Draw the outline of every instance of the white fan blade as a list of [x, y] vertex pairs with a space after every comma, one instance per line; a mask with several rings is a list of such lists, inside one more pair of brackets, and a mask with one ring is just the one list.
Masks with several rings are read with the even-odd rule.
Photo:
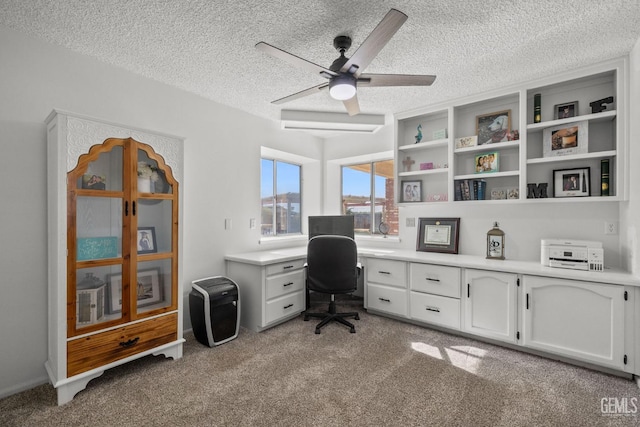
[[326, 83], [321, 84], [304, 90], [285, 97], [271, 102], [274, 104], [282, 104], [288, 102], [307, 96], [312, 95], [328, 88], [330, 84]]

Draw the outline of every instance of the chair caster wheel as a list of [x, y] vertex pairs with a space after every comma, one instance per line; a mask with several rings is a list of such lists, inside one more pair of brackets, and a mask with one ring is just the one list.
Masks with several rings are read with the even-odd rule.
[[356, 332], [355, 328], [351, 328], [350, 331], [350, 333], [355, 333]]
[[356, 314], [354, 318], [356, 320], [360, 320], [359, 315]]
[[320, 329], [316, 329], [315, 332], [315, 334], [320, 334], [321, 333]]

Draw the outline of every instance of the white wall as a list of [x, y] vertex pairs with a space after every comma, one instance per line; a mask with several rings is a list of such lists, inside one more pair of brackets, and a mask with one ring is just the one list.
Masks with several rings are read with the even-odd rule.
[[[249, 230], [249, 218], [260, 219], [260, 146], [264, 145], [313, 159], [322, 159], [322, 140], [301, 133], [280, 131], [276, 123], [229, 108], [58, 47], [25, 36], [0, 26], [0, 147], [0, 240], [4, 246], [0, 260], [0, 361], [0, 397], [46, 381], [44, 365], [47, 353], [47, 342], [46, 163], [46, 132], [44, 120], [53, 108], [60, 109], [139, 128], [185, 137], [185, 178], [181, 186], [185, 207], [180, 218], [184, 226], [183, 275], [186, 295], [193, 279], [224, 273], [223, 254], [260, 249], [258, 228]], [[304, 187], [306, 214], [318, 214], [321, 208], [320, 184], [322, 172], [319, 162], [305, 165]], [[232, 218], [232, 230], [224, 231], [224, 218]], [[189, 312], [185, 311], [185, 327], [190, 327]]]
[[640, 170], [638, 166], [640, 161], [640, 123], [638, 119], [640, 112], [640, 39], [630, 54], [630, 86], [629, 95], [630, 99], [629, 114], [630, 132], [629, 136], [630, 144], [628, 161], [630, 173], [629, 179], [632, 184], [628, 203], [623, 203], [621, 209], [621, 229], [625, 230], [622, 236], [621, 243], [625, 255], [625, 268], [636, 275], [640, 275], [640, 194], [637, 183], [640, 183]]

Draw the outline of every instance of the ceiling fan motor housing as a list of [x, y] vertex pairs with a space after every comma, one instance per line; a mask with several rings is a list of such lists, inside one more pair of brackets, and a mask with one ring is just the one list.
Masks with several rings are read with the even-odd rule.
[[345, 35], [342, 35], [335, 37], [333, 42], [334, 48], [336, 48], [339, 52], [343, 53], [349, 49], [351, 47], [352, 41], [350, 37]]
[[342, 101], [350, 99], [356, 94], [356, 78], [349, 74], [346, 73], [332, 78], [329, 83], [329, 88], [330, 96], [337, 100], [341, 100]]

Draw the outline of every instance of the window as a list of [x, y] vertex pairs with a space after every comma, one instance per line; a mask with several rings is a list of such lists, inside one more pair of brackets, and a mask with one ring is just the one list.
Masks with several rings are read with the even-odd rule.
[[393, 176], [394, 160], [388, 160], [378, 161], [342, 166], [342, 214], [355, 215], [355, 223], [356, 233], [365, 234], [380, 234], [379, 225], [383, 222], [389, 226], [389, 235], [398, 235], [398, 209], [394, 202], [394, 180]]
[[261, 158], [261, 235], [266, 236], [300, 234], [302, 230], [301, 225], [301, 166], [277, 160]]

